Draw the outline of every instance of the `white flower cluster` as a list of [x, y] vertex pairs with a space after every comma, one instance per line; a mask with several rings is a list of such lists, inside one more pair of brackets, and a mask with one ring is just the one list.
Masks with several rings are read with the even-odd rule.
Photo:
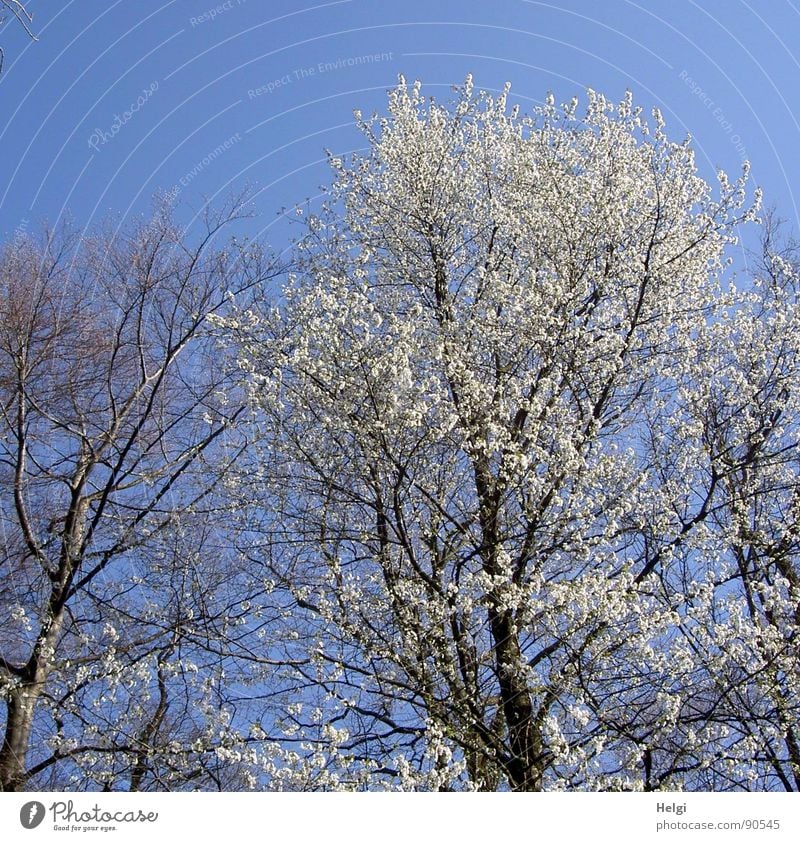
[[[551, 98], [527, 118], [508, 106], [509, 89], [496, 97], [475, 90], [469, 78], [452, 105], [438, 104], [404, 81], [390, 94], [388, 116], [360, 122], [370, 147], [363, 157], [330, 159], [336, 176], [328, 205], [311, 220], [280, 312], [236, 315], [228, 326], [240, 347], [243, 382], [261, 419], [264, 453], [278, 469], [259, 478], [279, 554], [273, 570], [303, 608], [302, 632], [283, 636], [299, 660], [311, 639], [320, 689], [341, 702], [343, 727], [362, 742], [325, 732], [330, 747], [393, 770], [400, 788], [647, 789], [730, 787], [790, 787], [800, 701], [795, 633], [800, 600], [798, 442], [800, 319], [795, 272], [787, 260], [773, 259], [770, 277], [741, 291], [722, 288], [727, 252], [739, 225], [755, 220], [759, 199], [747, 201], [747, 170], [734, 182], [721, 174], [714, 189], [698, 174], [690, 142], [670, 142], [660, 113], [647, 119], [629, 94], [617, 104], [590, 90], [583, 115], [574, 101], [559, 109]], [[291, 758], [275, 774], [288, 780], [303, 760]]]

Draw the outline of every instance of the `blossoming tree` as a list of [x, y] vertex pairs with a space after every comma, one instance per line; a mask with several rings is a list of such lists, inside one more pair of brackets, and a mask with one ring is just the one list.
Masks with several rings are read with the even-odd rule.
[[754, 220], [758, 199], [746, 198], [746, 176], [713, 188], [697, 174], [690, 142], [671, 142], [657, 111], [647, 120], [628, 95], [617, 105], [590, 90], [585, 113], [549, 100], [527, 117], [507, 106], [507, 94], [476, 93], [469, 78], [452, 104], [438, 104], [402, 81], [390, 95], [388, 116], [359, 121], [370, 149], [348, 160], [331, 157], [336, 178], [324, 211], [310, 218], [284, 302], [273, 310], [243, 308], [228, 324], [264, 432], [262, 468], [248, 476], [247, 492], [263, 499], [265, 530], [258, 551], [293, 612], [293, 633], [285, 639], [300, 699], [287, 716], [301, 745], [328, 745], [342, 774], [359, 768], [373, 785], [444, 789], [797, 789], [800, 785], [798, 666], [798, 345], [797, 279], [789, 262], [772, 255], [760, 276], [736, 286], [725, 281], [726, 253], [740, 224]]

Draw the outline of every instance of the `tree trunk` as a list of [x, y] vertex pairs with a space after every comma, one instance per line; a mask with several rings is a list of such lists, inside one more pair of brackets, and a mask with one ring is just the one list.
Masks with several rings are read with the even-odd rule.
[[490, 607], [489, 614], [491, 629], [495, 646], [495, 658], [503, 712], [508, 732], [509, 757], [506, 768], [512, 791], [540, 791], [542, 783], [541, 741], [527, 682], [521, 671], [524, 662], [510, 613]]
[[59, 635], [63, 620], [63, 612], [55, 607], [59, 601], [51, 595], [50, 606], [51, 618], [41, 632], [28, 663], [17, 672], [21, 677], [19, 685], [12, 689], [6, 702], [7, 714], [3, 744], [0, 750], [0, 791], [21, 791], [26, 783], [26, 761], [37, 703], [52, 666], [52, 655], [43, 652], [55, 650], [55, 642]]
[[[542, 763], [542, 747], [538, 721], [534, 715], [533, 704], [524, 671], [525, 664], [511, 610], [498, 604], [492, 597], [487, 612], [494, 645], [495, 661], [503, 714], [508, 732], [508, 757], [506, 771], [512, 791], [541, 791], [543, 770]], [[479, 511], [484, 549], [484, 570], [493, 577], [501, 573], [498, 563], [500, 545], [501, 496], [486, 459], [482, 457], [473, 462], [475, 481], [480, 507]]]
[[35, 684], [24, 683], [13, 691], [6, 702], [7, 716], [3, 745], [0, 749], [0, 792], [22, 791], [26, 781], [25, 772], [26, 760], [36, 701], [39, 691]]

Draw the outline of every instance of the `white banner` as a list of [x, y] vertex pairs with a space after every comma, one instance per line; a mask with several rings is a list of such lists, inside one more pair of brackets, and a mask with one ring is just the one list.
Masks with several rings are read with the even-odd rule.
[[795, 794], [474, 794], [391, 794], [265, 793], [84, 794], [85, 793], [36, 793], [0, 795], [0, 839], [52, 838], [52, 833], [150, 839], [232, 839], [245, 838], [351, 841], [400, 838], [415, 841], [434, 839], [484, 839], [494, 841], [512, 836], [519, 841], [546, 839], [637, 839], [701, 838], [794, 839], [800, 837], [800, 800]]

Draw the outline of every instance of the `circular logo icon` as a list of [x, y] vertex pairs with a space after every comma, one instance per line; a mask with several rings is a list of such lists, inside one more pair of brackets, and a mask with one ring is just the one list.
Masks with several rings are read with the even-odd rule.
[[43, 820], [45, 815], [45, 808], [43, 804], [37, 801], [31, 801], [24, 804], [20, 811], [20, 821], [23, 827], [27, 829], [33, 829], [39, 826]]

